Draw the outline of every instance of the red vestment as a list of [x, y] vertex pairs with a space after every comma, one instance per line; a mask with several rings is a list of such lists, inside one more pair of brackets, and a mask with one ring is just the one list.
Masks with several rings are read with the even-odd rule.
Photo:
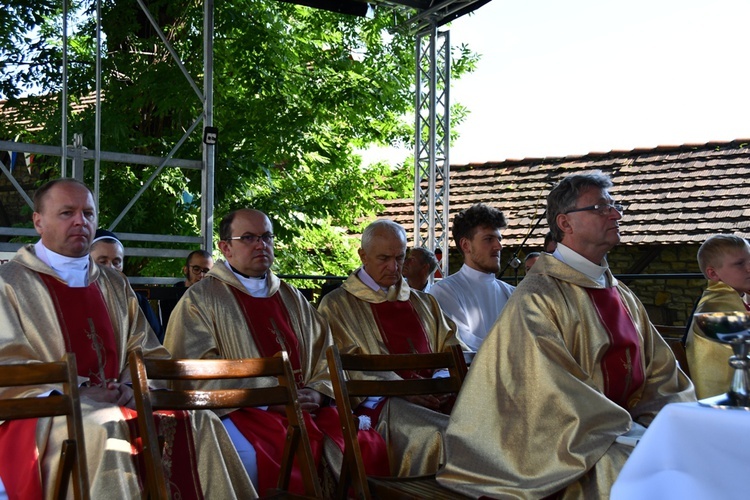
[[638, 333], [634, 324], [623, 304], [616, 287], [602, 289], [586, 288], [601, 322], [610, 338], [610, 346], [601, 361], [601, 366], [604, 377], [604, 393], [608, 398], [624, 408], [628, 407], [628, 399], [644, 383], [645, 375], [641, 362], [640, 341]]
[[[242, 311], [256, 346], [263, 357], [272, 356], [284, 348], [287, 352], [294, 372], [297, 388], [303, 387], [299, 341], [291, 326], [288, 312], [278, 293], [266, 298], [253, 297], [232, 287], [232, 291]], [[231, 412], [230, 418], [244, 436], [255, 447], [259, 476], [259, 490], [261, 494], [271, 488], [276, 487], [282, 453], [285, 441], [287, 422], [286, 416], [279, 413], [250, 408]], [[310, 439], [314, 458], [317, 466], [322, 454], [324, 436], [329, 436], [343, 452], [343, 437], [336, 408], [324, 407], [315, 412], [315, 419], [307, 412], [302, 412]], [[358, 437], [368, 475], [388, 475], [389, 469], [385, 444], [381, 436], [373, 430], [359, 432]], [[298, 467], [294, 467], [289, 491], [304, 494], [304, 484]]]
[[[75, 353], [79, 376], [89, 378], [89, 385], [101, 385], [117, 380], [121, 364], [118, 358], [113, 327], [109, 317], [107, 305], [97, 283], [92, 283], [86, 287], [70, 287], [49, 275], [39, 273], [52, 299], [63, 336], [67, 352]], [[9, 496], [26, 499], [42, 497], [41, 475], [35, 435], [37, 418], [5, 422], [0, 428], [0, 450], [12, 450], [14, 454], [4, 454], [0, 460], [0, 473]], [[156, 412], [154, 418], [157, 428], [169, 427], [175, 431], [166, 436], [164, 453], [166, 474], [173, 496], [179, 495], [182, 499], [203, 499], [202, 491], [198, 480], [197, 461], [189, 414], [181, 412]], [[135, 411], [122, 407], [123, 417], [130, 428], [132, 455], [139, 472], [142, 485], [145, 465], [140, 454], [141, 442], [138, 436], [137, 415]]]

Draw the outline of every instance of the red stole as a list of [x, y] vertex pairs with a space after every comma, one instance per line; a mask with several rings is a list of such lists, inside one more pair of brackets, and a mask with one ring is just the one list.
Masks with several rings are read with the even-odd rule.
[[[235, 288], [230, 287], [240, 307], [253, 339], [262, 357], [272, 356], [283, 349], [287, 351], [294, 371], [297, 388], [304, 387], [298, 338], [292, 327], [288, 311], [278, 293], [262, 298], [254, 297]], [[285, 415], [253, 408], [246, 408], [231, 412], [229, 417], [243, 435], [255, 447], [259, 476], [258, 494], [264, 495], [268, 489], [276, 487], [280, 471], [280, 463], [285, 443], [288, 421]], [[343, 436], [336, 409], [327, 407], [318, 409], [314, 420], [309, 412], [302, 413], [309, 436], [316, 467], [319, 467], [323, 446], [323, 440], [326, 434], [343, 450]], [[358, 436], [368, 474], [389, 475], [387, 452], [383, 439], [375, 430], [359, 431]], [[304, 484], [299, 467], [294, 465], [290, 482], [290, 492], [304, 494]]]
[[43, 495], [40, 468], [38, 464], [38, 451], [36, 445], [36, 429], [37, 419], [5, 421], [0, 427], [0, 477], [10, 500], [17, 500], [42, 499]]
[[603, 326], [610, 339], [610, 345], [600, 362], [604, 377], [604, 393], [611, 400], [626, 409], [631, 396], [644, 382], [645, 376], [641, 361], [640, 339], [634, 323], [623, 303], [616, 287], [601, 289], [586, 289]]
[[[115, 344], [113, 329], [105, 302], [97, 283], [92, 283], [88, 287], [72, 288], [47, 274], [39, 273], [50, 294], [63, 335], [67, 352], [75, 352], [79, 375], [90, 378], [92, 384], [100, 384], [119, 376], [119, 361]], [[0, 448], [3, 452], [0, 462], [0, 475], [10, 498], [42, 498], [42, 486], [35, 435], [37, 419], [26, 420], [9, 421], [0, 426]]]
[[[428, 353], [432, 352], [425, 330], [419, 317], [410, 301], [388, 301], [379, 303], [370, 303], [373, 316], [389, 354], [401, 354]], [[370, 408], [360, 405], [355, 410], [356, 415], [367, 415], [373, 423], [378, 422], [384, 403], [387, 399], [383, 399], [375, 408]], [[405, 379], [422, 378], [431, 377], [433, 373], [429, 370], [417, 371], [401, 371], [397, 374]]]
[[[371, 309], [382, 338], [389, 353], [394, 354], [432, 353], [422, 322], [410, 301], [387, 301], [379, 303], [371, 303]], [[433, 373], [429, 371], [398, 373], [403, 379], [431, 377]]]
[[281, 299], [280, 294], [276, 293], [269, 297], [261, 298], [254, 297], [235, 288], [229, 286], [235, 296], [242, 311], [254, 342], [262, 357], [270, 357], [282, 350], [286, 350], [293, 368], [297, 388], [303, 387], [304, 383], [301, 371], [301, 361], [299, 349], [299, 341], [291, 325], [291, 321], [288, 312]]
[[[49, 291], [66, 345], [66, 351], [75, 353], [79, 375], [90, 378], [91, 384], [102, 384], [119, 377], [120, 363], [115, 340], [114, 329], [108, 313], [108, 308], [98, 284], [94, 282], [85, 287], [70, 287], [51, 276], [39, 273]], [[164, 411], [153, 414], [157, 429], [164, 430], [165, 444], [163, 452], [163, 464], [173, 498], [192, 499], [202, 499], [189, 412]], [[120, 407], [129, 428], [133, 460], [140, 473], [139, 479], [144, 477], [145, 466], [140, 452], [141, 447], [135, 411]]]
[[119, 378], [120, 362], [115, 342], [114, 330], [109, 316], [107, 306], [98, 284], [94, 282], [85, 287], [69, 287], [64, 283], [48, 275], [39, 273], [49, 291], [66, 345], [66, 352], [75, 352], [79, 376], [89, 377], [92, 385], [98, 385], [110, 380]]

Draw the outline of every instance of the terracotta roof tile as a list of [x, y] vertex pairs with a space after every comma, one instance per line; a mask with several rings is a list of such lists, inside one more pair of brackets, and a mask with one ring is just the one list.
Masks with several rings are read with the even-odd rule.
[[[544, 211], [547, 194], [556, 181], [569, 174], [595, 170], [601, 170], [611, 176], [615, 184], [611, 192], [627, 208], [622, 223], [622, 243], [627, 245], [642, 244], [677, 244], [702, 242], [708, 235], [721, 232], [750, 237], [750, 139], [723, 142], [714, 142], [621, 151], [599, 152], [586, 155], [555, 158], [511, 160], [452, 166], [450, 176], [450, 217], [477, 202], [487, 203], [504, 211], [509, 223], [504, 235], [507, 244], [515, 245], [520, 243]], [[385, 201], [383, 214], [404, 225], [410, 234], [413, 230], [413, 199]], [[527, 247], [540, 247], [547, 229], [544, 220], [527, 241]]]

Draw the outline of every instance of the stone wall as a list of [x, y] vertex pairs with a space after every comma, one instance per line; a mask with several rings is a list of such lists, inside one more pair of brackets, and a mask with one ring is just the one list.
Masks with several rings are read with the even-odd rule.
[[[707, 282], [703, 279], [639, 279], [625, 280], [626, 285], [635, 293], [645, 306], [653, 323], [659, 325], [682, 326], [686, 325], [696, 302], [700, 297]], [[650, 245], [632, 246], [619, 245], [609, 253], [608, 260], [614, 274], [640, 274], [644, 275], [667, 274], [700, 273], [696, 258], [699, 245], [648, 246]], [[450, 262], [450, 273], [458, 271], [462, 264], [462, 258], [455, 249], [451, 249]], [[501, 279], [512, 284], [516, 284], [516, 271], [508, 266]], [[503, 248], [501, 260], [503, 269], [513, 256], [514, 248]], [[652, 254], [656, 256], [638, 273], [633, 272], [634, 267]], [[517, 276], [519, 281], [524, 277], [524, 267], [521, 263]], [[523, 262], [523, 254], [519, 257]]]

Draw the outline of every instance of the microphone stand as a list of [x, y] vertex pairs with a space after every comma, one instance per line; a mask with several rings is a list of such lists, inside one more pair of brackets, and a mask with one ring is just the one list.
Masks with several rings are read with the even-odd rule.
[[501, 271], [497, 279], [501, 279], [508, 267], [512, 267], [515, 271], [515, 279], [516, 285], [518, 282], [518, 269], [521, 265], [521, 261], [518, 257], [519, 253], [523, 248], [526, 242], [531, 235], [545, 217], [546, 215], [546, 210], [545, 210], [528, 233], [513, 255], [509, 261]]

